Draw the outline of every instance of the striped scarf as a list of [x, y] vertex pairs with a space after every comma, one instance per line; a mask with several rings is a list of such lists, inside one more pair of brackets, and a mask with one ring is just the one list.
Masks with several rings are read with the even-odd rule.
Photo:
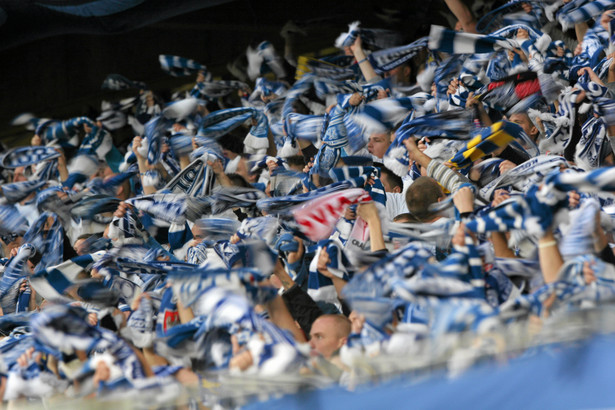
[[340, 219], [348, 205], [372, 200], [369, 194], [363, 188], [354, 188], [325, 195], [309, 201], [296, 207], [292, 211], [293, 217], [298, 224], [301, 231], [311, 240], [316, 241], [321, 240], [330, 236], [336, 223]]
[[575, 0], [563, 6], [557, 13], [557, 17], [564, 30], [573, 27], [575, 24], [584, 22], [600, 15], [605, 10], [615, 5], [615, 1], [611, 0], [596, 0], [592, 1], [586, 0]]
[[6, 201], [5, 202], [10, 204], [12, 203], [16, 203], [24, 199], [32, 193], [36, 191], [44, 185], [46, 184], [46, 180], [38, 180], [33, 181], [25, 181], [1, 185], [0, 189]]
[[470, 166], [474, 161], [491, 153], [500, 148], [504, 147], [516, 139], [524, 132], [520, 126], [514, 123], [506, 121], [501, 121], [481, 131], [467, 143], [467, 145], [448, 161], [457, 168], [464, 168]]
[[137, 209], [148, 213], [156, 218], [170, 223], [179, 224], [183, 224], [186, 220], [186, 211], [187, 207], [185, 194], [152, 194], [128, 199], [126, 202]]
[[342, 308], [334, 285], [332, 279], [324, 275], [318, 271], [317, 266], [322, 252], [326, 252], [330, 261], [327, 265], [327, 269], [335, 276], [347, 282], [351, 277], [349, 270], [351, 266], [343, 251], [343, 244], [337, 240], [332, 240], [328, 239], [319, 241], [319, 247], [314, 256], [310, 265], [309, 270], [307, 284], [307, 293], [314, 301], [334, 305], [338, 312], [342, 313]]
[[28, 228], [28, 224], [27, 221], [21, 213], [14, 206], [10, 205], [0, 205], [0, 231], [3, 235], [10, 234], [22, 234], [26, 232]]
[[260, 77], [256, 79], [254, 90], [250, 96], [248, 101], [257, 101], [262, 96], [269, 96], [274, 94], [280, 97], [284, 96], [289, 87], [283, 82], [271, 81], [263, 77]]
[[351, 181], [340, 181], [302, 194], [260, 199], [257, 203], [257, 208], [269, 214], [280, 214], [286, 212], [296, 205], [327, 195], [331, 193], [350, 188], [354, 186]]
[[567, 161], [562, 156], [542, 155], [530, 159], [505, 173], [487, 184], [480, 189], [480, 194], [482, 198], [490, 199], [493, 193], [497, 188], [515, 184], [522, 181], [527, 180], [534, 174], [539, 174], [542, 178], [555, 169], [567, 165]]
[[[329, 175], [335, 182], [346, 181], [350, 181], [354, 187], [360, 188], [364, 187], [367, 192], [375, 202], [386, 205], [386, 195], [383, 184], [380, 179], [380, 171], [378, 168], [369, 166], [363, 167], [348, 167], [346, 166], [341, 168], [334, 168], [329, 171]], [[366, 184], [369, 179], [373, 180], [373, 184]]]
[[394, 286], [395, 292], [404, 299], [411, 301], [416, 300], [414, 296], [423, 297], [435, 296], [439, 298], [464, 298], [485, 299], [485, 282], [481, 259], [478, 250], [471, 237], [466, 234], [464, 246], [455, 245], [451, 254], [440, 263], [427, 265], [419, 272], [409, 280], [397, 280]]
[[273, 245], [279, 225], [277, 218], [270, 216], [265, 216], [263, 217], [247, 218], [242, 221], [240, 226], [236, 233], [241, 240], [252, 239], [263, 240], [269, 244]]
[[[64, 231], [60, 220], [56, 214], [44, 211], [24, 235], [24, 242], [32, 244], [42, 256], [41, 260], [36, 267], [35, 274], [50, 266], [60, 263], [63, 259], [63, 249]], [[51, 218], [52, 221], [51, 226], [45, 230], [45, 226]]]
[[350, 116], [352, 121], [361, 129], [362, 138], [350, 138], [350, 145], [355, 151], [361, 148], [367, 143], [366, 139], [373, 133], [382, 133], [395, 128], [397, 124], [401, 123], [407, 116], [409, 112], [415, 109], [418, 111], [427, 111], [434, 106], [428, 102], [434, 98], [425, 95], [421, 95], [416, 97], [390, 98], [378, 100], [362, 106], [360, 110]]
[[428, 47], [432, 50], [436, 50], [451, 54], [472, 54], [489, 53], [504, 49], [512, 50], [518, 46], [517, 42], [501, 36], [489, 35], [481, 35], [454, 31], [437, 25], [432, 25], [430, 31]]
[[199, 197], [190, 200], [187, 205], [187, 219], [194, 220], [206, 215], [220, 214], [230, 209], [239, 207], [250, 209], [255, 207], [258, 201], [266, 197], [265, 193], [257, 189], [238, 187], [228, 187], [217, 190], [208, 197]]
[[243, 150], [248, 153], [255, 153], [268, 147], [268, 142], [267, 137], [269, 130], [269, 125], [266, 117], [264, 113], [254, 108], [231, 108], [214, 112], [203, 118], [198, 133], [199, 136], [207, 137], [215, 139], [222, 137], [232, 130], [240, 126], [249, 119], [257, 120], [257, 124], [252, 126], [244, 141], [246, 149]]
[[615, 167], [604, 167], [588, 172], [581, 172], [569, 171], [561, 173], [552, 173], [546, 177], [544, 190], [548, 192], [554, 189], [564, 192], [575, 190], [581, 192], [597, 193], [598, 192], [615, 192]]
[[596, 214], [600, 212], [600, 203], [595, 199], [591, 198], [582, 202], [581, 207], [577, 210], [571, 211], [570, 216], [571, 223], [569, 228], [566, 232], [559, 244], [559, 248], [561, 253], [564, 258], [580, 255], [588, 255], [594, 253], [594, 243], [593, 234], [595, 230]]
[[223, 291], [230, 291], [245, 295], [250, 293], [248, 289], [267, 279], [265, 276], [253, 269], [236, 269], [232, 270], [224, 269], [215, 269], [199, 268], [201, 269], [183, 270], [173, 270], [168, 272], [168, 280], [172, 286], [174, 295], [186, 306], [190, 306], [200, 298], [205, 293], [214, 288]]
[[470, 231], [481, 233], [493, 231], [504, 232], [514, 229], [522, 229], [533, 235], [538, 235], [551, 225], [554, 216], [552, 207], [561, 207], [566, 197], [556, 193], [555, 200], [546, 199], [543, 194], [538, 192], [538, 187], [534, 185], [522, 196], [513, 196], [508, 200], [492, 210], [473, 220], [469, 221], [466, 225]]
[[575, 156], [575, 162], [578, 166], [587, 171], [594, 169], [599, 168], [604, 158], [611, 150], [609, 142], [606, 137], [607, 127], [602, 118], [597, 118], [592, 116], [582, 125], [582, 135], [576, 147]]
[[48, 121], [38, 125], [35, 133], [41, 137], [44, 141], [49, 142], [53, 141], [68, 142], [72, 145], [76, 145], [72, 140], [83, 127], [85, 125], [92, 127], [94, 126], [94, 122], [87, 117], [76, 117], [71, 119], [63, 121]]
[[202, 70], [207, 75], [207, 67], [193, 60], [182, 57], [169, 55], [159, 55], [159, 60], [162, 70], [174, 77], [179, 77], [193, 75]]
[[298, 59], [296, 78], [300, 81], [309, 76], [312, 75], [323, 78], [329, 78], [335, 80], [355, 79], [358, 75], [358, 67], [356, 65], [348, 67], [354, 60], [354, 58], [350, 56], [338, 56], [338, 59], [318, 59], [304, 56], [300, 56]]
[[289, 139], [293, 140], [300, 139], [315, 142], [319, 140], [322, 128], [323, 128], [324, 116], [318, 115], [308, 115], [295, 113], [291, 113], [284, 118], [284, 129]]
[[[479, 19], [476, 25], [476, 30], [480, 33], [485, 33], [492, 32], [502, 26], [507, 26], [516, 22], [522, 22], [537, 29], [540, 27], [538, 19], [542, 12], [542, 4], [536, 1], [524, 2], [520, 0], [513, 0], [489, 12]], [[529, 3], [532, 7], [532, 13], [525, 13], [521, 7], [522, 3]]]
[[204, 155], [196, 159], [192, 162], [171, 180], [164, 188], [164, 192], [175, 193], [173, 194], [184, 193], [189, 196], [205, 196], [210, 194], [213, 187], [214, 177], [213, 171], [207, 166], [208, 156]]
[[407, 45], [379, 50], [374, 52], [369, 55], [369, 59], [377, 73], [382, 74], [406, 63], [418, 54], [428, 46], [428, 37], [423, 37]]
[[419, 242], [414, 242], [409, 244], [395, 253], [387, 256], [374, 263], [359, 275], [355, 275], [344, 288], [343, 292], [344, 298], [351, 299], [356, 297], [373, 298], [390, 297], [394, 289], [393, 287], [398, 278], [407, 278], [412, 276], [423, 268], [434, 256], [427, 246]]
[[102, 83], [101, 88], [103, 89], [107, 89], [116, 91], [130, 89], [146, 90], [148, 87], [144, 82], [136, 81], [131, 80], [119, 74], [109, 74]]
[[61, 155], [57, 150], [51, 147], [33, 146], [29, 146], [27, 147], [20, 147], [9, 150], [0, 156], [0, 166], [3, 168], [13, 169], [18, 167], [22, 167], [35, 164], [57, 158]]
[[103, 258], [104, 251], [78, 256], [54, 266], [48, 267], [43, 270], [38, 272], [30, 278], [30, 283], [37, 293], [45, 299], [52, 301], [68, 301], [65, 295], [65, 291], [75, 284], [80, 273], [87, 268]]
[[226, 81], [218, 80], [220, 81], [198, 82], [190, 92], [190, 96], [195, 97], [193, 98], [204, 100], [211, 100], [226, 96], [238, 90], [246, 92], [249, 90], [249, 86], [243, 82], [237, 81]]
[[407, 117], [397, 131], [395, 140], [391, 146], [402, 146], [404, 141], [412, 136], [423, 137], [428, 137], [431, 139], [440, 137], [450, 139], [469, 139], [471, 131], [474, 129], [473, 116], [472, 112], [467, 110], [454, 110], [428, 114], [417, 118]]
[[10, 259], [6, 266], [3, 276], [0, 279], [0, 299], [2, 310], [7, 314], [15, 312], [18, 298], [20, 292], [19, 288], [21, 281], [28, 275], [29, 271], [26, 262], [36, 253], [36, 249], [32, 244], [26, 243], [18, 249], [17, 255]]

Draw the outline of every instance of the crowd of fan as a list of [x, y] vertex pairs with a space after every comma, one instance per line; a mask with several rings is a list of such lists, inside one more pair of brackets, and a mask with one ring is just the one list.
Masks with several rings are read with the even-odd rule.
[[196, 75], [195, 87], [165, 103], [144, 84], [112, 73], [102, 85], [111, 90], [134, 90], [136, 97], [103, 104], [101, 116], [54, 120], [22, 116], [15, 122], [33, 125], [32, 144], [2, 153], [0, 224], [3, 254], [0, 283], [0, 393], [4, 401], [62, 394], [83, 398], [137, 397], [150, 404], [169, 403], [187, 388], [196, 402], [216, 403], [199, 393], [211, 374], [316, 375], [344, 384], [352, 377], [357, 360], [389, 355], [404, 360], [420, 353], [425, 342], [444, 343], [444, 335], [468, 333], [477, 338], [531, 320], [548, 322], [554, 316], [607, 303], [615, 297], [615, 256], [613, 251], [615, 119], [611, 113], [615, 72], [612, 37], [615, 20], [614, 1], [513, 1], [491, 11], [477, 22], [462, 1], [446, 0], [458, 32], [433, 25], [429, 36], [402, 47], [395, 32], [364, 28], [355, 22], [335, 41], [341, 53], [319, 59], [293, 56], [293, 45], [305, 35], [304, 28], [289, 22], [281, 32], [287, 43], [282, 59], [267, 41], [247, 50], [245, 67], [239, 60], [228, 66], [238, 81], [215, 80], [204, 65], [178, 56], [159, 56], [162, 69], [174, 76]]

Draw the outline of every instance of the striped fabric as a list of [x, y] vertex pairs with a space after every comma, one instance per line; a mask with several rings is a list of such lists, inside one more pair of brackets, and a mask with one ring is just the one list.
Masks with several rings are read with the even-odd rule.
[[101, 88], [103, 89], [107, 89], [116, 91], [130, 89], [146, 90], [148, 86], [144, 83], [139, 81], [134, 81], [127, 78], [119, 74], [109, 74], [102, 83]]
[[466, 146], [448, 161], [458, 169], [468, 167], [475, 161], [491, 153], [500, 148], [504, 147], [519, 137], [524, 132], [520, 126], [514, 123], [504, 120], [482, 130], [477, 135], [467, 142]]
[[270, 214], [285, 213], [294, 206], [331, 193], [354, 187], [353, 182], [344, 180], [346, 181], [336, 182], [331, 184], [302, 194], [260, 199], [257, 203], [258, 210], [259, 209]]
[[577, 23], [582, 23], [600, 15], [605, 10], [615, 5], [615, 1], [611, 0], [595, 0], [591, 1], [587, 0], [574, 0], [565, 5], [557, 13], [557, 17], [564, 30], [572, 27]]
[[504, 37], [487, 35], [481, 35], [454, 31], [441, 26], [432, 25], [430, 31], [428, 47], [432, 50], [436, 50], [452, 54], [465, 54], [488, 53], [504, 49], [513, 49], [519, 46], [516, 41], [508, 39]]
[[218, 81], [198, 82], [190, 92], [190, 95], [195, 98], [205, 100], [210, 100], [226, 96], [238, 90], [246, 92], [249, 90], [249, 86], [243, 82], [237, 81], [224, 81], [220, 80]]
[[207, 75], [207, 67], [193, 60], [178, 56], [168, 55], [159, 55], [159, 60], [162, 70], [175, 77], [179, 77], [193, 75], [201, 71], [205, 72]]
[[0, 189], [7, 203], [16, 203], [20, 201], [46, 184], [46, 180], [36, 180], [34, 181], [26, 181], [18, 182], [7, 184], [3, 184]]
[[[374, 201], [386, 206], [386, 195], [383, 184], [380, 179], [380, 170], [375, 167], [367, 166], [365, 167], [350, 167], [334, 168], [329, 171], [329, 175], [334, 181], [338, 182], [346, 180], [351, 182], [356, 187], [364, 187]], [[372, 180], [374, 184], [367, 184], [368, 179]]]
[[57, 158], [61, 155], [57, 150], [51, 147], [32, 146], [22, 147], [11, 149], [0, 156], [0, 167], [11, 169], [36, 164], [45, 161]]
[[369, 59], [377, 73], [381, 74], [391, 70], [401, 65], [406, 63], [427, 47], [428, 43], [428, 37], [423, 37], [407, 45], [380, 50], [376, 51], [369, 55]]

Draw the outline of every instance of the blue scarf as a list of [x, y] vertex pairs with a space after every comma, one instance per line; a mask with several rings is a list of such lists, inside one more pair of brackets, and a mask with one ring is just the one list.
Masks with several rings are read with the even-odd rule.
[[0, 166], [4, 168], [17, 168], [35, 164], [60, 157], [60, 153], [52, 147], [32, 146], [15, 148], [8, 151], [0, 156]]
[[172, 76], [179, 77], [193, 75], [202, 70], [207, 75], [207, 67], [193, 60], [182, 57], [169, 55], [159, 55], [159, 61], [162, 69]]
[[139, 81], [134, 81], [127, 78], [119, 74], [109, 74], [105, 79], [102, 84], [101, 89], [107, 89], [116, 91], [130, 89], [146, 90], [148, 86], [144, 83]]

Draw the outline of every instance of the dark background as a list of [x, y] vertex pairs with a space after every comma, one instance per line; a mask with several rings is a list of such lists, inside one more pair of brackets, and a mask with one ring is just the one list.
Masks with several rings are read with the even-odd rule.
[[[220, 0], [228, 3], [207, 7], [208, 1], [182, 0], [149, 0], [129, 12], [103, 19], [69, 18], [55, 12], [42, 13], [34, 7], [25, 7], [30, 0], [21, 0], [20, 9], [0, 0], [0, 8], [5, 10], [6, 23], [0, 27], [0, 80], [2, 84], [0, 95], [0, 140], [8, 146], [24, 144], [33, 134], [22, 127], [11, 126], [10, 121], [19, 113], [30, 112], [39, 117], [63, 119], [81, 115], [98, 116], [101, 99], [116, 99], [121, 93], [101, 90], [102, 81], [109, 73], [117, 73], [134, 80], [144, 81], [156, 92], [167, 93], [195, 79], [191, 78], [174, 78], [160, 70], [158, 54], [172, 54], [193, 59], [207, 66], [219, 79], [234, 79], [226, 69], [225, 64], [245, 52], [247, 46], [265, 40], [271, 40], [279, 54], [283, 54], [283, 41], [278, 32], [289, 18], [305, 26], [308, 33], [297, 45], [298, 53], [315, 51], [333, 46], [336, 37], [347, 28], [347, 24], [355, 20], [361, 21], [363, 27], [395, 29], [403, 33], [406, 43], [427, 34], [431, 23], [448, 24], [440, 12], [447, 9], [442, 0], [403, 1], [317, 0], [298, 1], [262, 0]], [[399, 18], [387, 22], [377, 16], [386, 9]], [[134, 95], [133, 90], [124, 92], [126, 97]]]

